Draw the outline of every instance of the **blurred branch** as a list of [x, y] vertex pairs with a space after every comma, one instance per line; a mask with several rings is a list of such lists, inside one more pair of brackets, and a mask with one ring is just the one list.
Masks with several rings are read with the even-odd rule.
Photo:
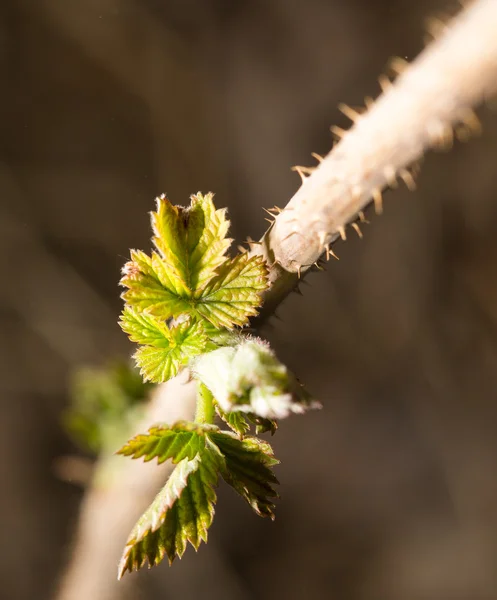
[[[310, 175], [252, 252], [262, 254], [271, 266], [270, 275], [272, 286], [267, 294], [259, 322], [269, 316], [280, 302], [296, 287], [300, 273], [309, 270], [336, 239], [345, 235], [345, 226], [358, 218], [359, 214], [374, 198], [377, 211], [381, 211], [381, 190], [388, 185], [393, 186], [397, 176], [403, 178], [409, 187], [413, 186], [412, 175], [405, 170], [429, 148], [451, 140], [454, 127], [460, 123], [460, 134], [465, 135], [478, 126], [471, 108], [493, 93], [497, 86], [497, 3], [493, 0], [479, 0], [459, 16], [443, 36], [431, 44], [379, 99], [365, 115], [357, 118], [353, 128]], [[126, 587], [115, 582], [117, 560], [126, 535], [167, 474], [167, 469], [126, 460], [116, 477], [104, 487], [95, 484], [89, 491], [83, 505], [74, 555], [59, 592], [59, 600], [111, 600], [124, 595]], [[192, 389], [188, 384], [180, 388], [176, 379], [163, 386], [151, 404], [144, 428], [156, 421], [172, 421], [193, 415]], [[164, 397], [175, 389], [174, 401]]]
[[[168, 476], [172, 465], [145, 464], [140, 461], [126, 460], [119, 456], [105, 456], [99, 459], [92, 485], [86, 493], [81, 510], [73, 555], [58, 592], [58, 598], [62, 600], [111, 600], [115, 598], [125, 598], [130, 592], [130, 583], [117, 582], [117, 565], [126, 537], [138, 518], [148, 505]], [[148, 405], [146, 417], [136, 431], [142, 431], [157, 422], [174, 422], [178, 420], [191, 418], [194, 411], [195, 387], [190, 384], [184, 374], [157, 388]]]

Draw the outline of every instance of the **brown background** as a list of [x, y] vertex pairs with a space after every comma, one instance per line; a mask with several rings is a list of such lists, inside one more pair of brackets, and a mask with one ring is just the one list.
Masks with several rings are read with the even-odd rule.
[[[356, 106], [379, 89], [375, 79], [393, 54], [412, 59], [422, 47], [423, 19], [448, 2], [393, 0], [0, 0], [0, 267], [0, 379], [2, 415], [0, 421], [0, 597], [10, 600], [49, 599], [68, 556], [82, 491], [54, 477], [54, 460], [75, 450], [59, 427], [59, 414], [67, 402], [67, 378], [72, 369], [132, 350], [115, 323], [121, 304], [117, 280], [129, 247], [149, 248], [148, 215], [156, 195], [166, 191], [173, 202], [186, 204], [190, 193], [213, 190], [219, 205], [228, 207], [235, 239], [260, 236], [266, 226], [261, 206], [284, 205], [300, 184], [290, 166], [310, 163], [310, 151], [325, 153], [330, 148], [329, 124], [346, 124], [335, 108], [340, 100]], [[285, 421], [272, 442], [283, 463], [278, 470], [282, 495], [275, 524], [257, 518], [223, 486], [209, 546], [187, 554], [181, 563], [143, 574], [139, 588], [146, 598], [258, 598], [368, 600], [484, 600], [497, 598], [497, 193], [497, 117], [483, 109], [484, 136], [447, 153], [426, 157], [416, 194], [400, 190], [387, 196], [384, 217], [372, 219], [363, 239], [336, 245], [340, 259], [324, 273], [310, 275], [304, 298], [292, 295], [264, 334], [325, 407], [321, 412]]]

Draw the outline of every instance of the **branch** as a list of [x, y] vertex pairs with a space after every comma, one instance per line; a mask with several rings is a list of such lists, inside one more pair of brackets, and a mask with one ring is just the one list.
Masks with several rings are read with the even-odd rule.
[[392, 65], [398, 71], [403, 71], [394, 84], [380, 78], [385, 91], [363, 116], [344, 105], [342, 111], [354, 121], [354, 127], [348, 132], [332, 128], [342, 139], [309, 176], [305, 177], [306, 168], [301, 170], [303, 184], [263, 237], [261, 243], [252, 247], [251, 254], [262, 254], [270, 266], [271, 287], [268, 291], [257, 324], [267, 318], [298, 283], [299, 277], [313, 266], [325, 252], [329, 258], [331, 244], [340, 237], [346, 238], [346, 226], [351, 223], [358, 230], [363, 210], [373, 199], [377, 214], [382, 212], [382, 191], [386, 186], [395, 187], [397, 178], [402, 178], [410, 190], [415, 187], [413, 175], [406, 168], [420, 159], [429, 148], [452, 144], [454, 130], [459, 139], [467, 139], [471, 133], [478, 133], [480, 124], [471, 109], [497, 91], [497, 2], [493, 0], [478, 0], [456, 18], [443, 36], [426, 48], [409, 67], [399, 59]]
[[[140, 461], [124, 460], [121, 456], [99, 457], [94, 479], [84, 498], [79, 519], [75, 545], [70, 562], [61, 582], [57, 596], [58, 600], [112, 600], [135, 596], [130, 591], [134, 578], [125, 583], [117, 581], [117, 566], [127, 535], [171, 472], [173, 465], [146, 464]], [[137, 429], [137, 433], [146, 430], [153, 423], [191, 419], [194, 411], [196, 388], [187, 382], [188, 377], [183, 374], [158, 387], [148, 404], [146, 417]]]

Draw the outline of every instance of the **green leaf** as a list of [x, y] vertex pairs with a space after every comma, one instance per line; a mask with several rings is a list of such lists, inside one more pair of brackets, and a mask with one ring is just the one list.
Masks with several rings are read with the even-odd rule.
[[226, 412], [220, 407], [218, 403], [215, 403], [216, 412], [221, 419], [242, 439], [250, 430], [250, 426], [244, 414], [240, 412]]
[[161, 384], [177, 374], [181, 367], [185, 366], [191, 358], [214, 348], [214, 344], [209, 342], [202, 323], [186, 320], [169, 327], [166, 323], [153, 316], [139, 312], [129, 307], [125, 307], [120, 322], [121, 327], [129, 336], [132, 341], [144, 344], [133, 355], [145, 380]]
[[180, 314], [184, 304], [184, 299], [176, 295], [171, 289], [166, 270], [159, 255], [154, 251], [151, 257], [138, 250], [130, 250], [131, 260], [125, 264], [122, 270], [123, 276], [119, 284], [129, 288], [122, 296], [129, 304], [140, 311], [147, 310], [156, 314], [163, 312], [167, 314]]
[[218, 415], [241, 439], [249, 432], [251, 422], [255, 427], [255, 433], [258, 435], [269, 431], [273, 436], [279, 426], [275, 420], [265, 419], [251, 413], [244, 413], [240, 411], [233, 411], [227, 412], [222, 409], [216, 401], [215, 408]]
[[138, 311], [159, 317], [164, 321], [186, 313], [195, 319], [206, 319], [216, 328], [231, 328], [246, 325], [249, 317], [255, 315], [261, 303], [261, 292], [267, 288], [267, 271], [264, 261], [260, 256], [249, 258], [247, 254], [242, 254], [231, 260], [226, 259], [225, 254], [231, 242], [226, 236], [229, 223], [226, 219], [224, 210], [215, 210], [211, 193], [204, 196], [198, 194], [192, 197], [190, 208], [175, 207], [163, 196], [158, 199], [157, 213], [152, 213], [153, 240], [158, 252], [153, 252], [150, 257], [139, 251], [131, 251], [131, 261], [124, 266], [121, 284], [129, 289], [122, 296], [127, 303]]
[[223, 327], [230, 329], [233, 325], [242, 326], [248, 322], [248, 318], [257, 314], [257, 309], [261, 303], [261, 292], [267, 288], [267, 270], [263, 259], [259, 256], [249, 257], [246, 252], [225, 263], [220, 267], [218, 274], [197, 297], [195, 307], [198, 314], [205, 318], [217, 327]]
[[[273, 436], [278, 428], [278, 424], [276, 420], [272, 419], [263, 418], [253, 414], [254, 413], [247, 413], [248, 418], [255, 426], [255, 432], [257, 435], [270, 432]], [[239, 414], [238, 412], [233, 414]]]
[[171, 565], [176, 556], [182, 557], [189, 542], [196, 550], [202, 541], [207, 542], [208, 530], [213, 520], [216, 497], [214, 489], [218, 482], [219, 464], [220, 458], [217, 449], [211, 443], [209, 448], [199, 453], [191, 460], [186, 458], [179, 462], [166, 484], [156, 497], [154, 501], [138, 521], [128, 538], [120, 564], [118, 577], [120, 578], [128, 571], [139, 570], [148, 559], [149, 566], [157, 565], [166, 554]]
[[269, 444], [255, 438], [238, 439], [233, 433], [220, 431], [216, 426], [179, 422], [170, 427], [154, 427], [147, 434], [138, 436], [128, 442], [119, 452], [134, 458], [144, 457], [146, 461], [156, 458], [161, 462], [171, 458], [177, 465], [165, 486], [139, 520], [129, 536], [119, 568], [119, 578], [128, 570], [140, 569], [147, 559], [150, 566], [158, 564], [166, 554], [170, 563], [178, 556], [182, 556], [189, 541], [197, 549], [201, 541], [207, 541], [207, 531], [212, 522], [216, 497], [214, 490], [220, 474], [249, 504], [258, 515], [274, 518], [274, 504], [272, 499], [278, 497], [274, 487], [278, 482], [271, 468], [278, 463]]
[[169, 427], [165, 425], [152, 427], [146, 434], [139, 434], [127, 442], [117, 453], [135, 459], [143, 457], [146, 462], [150, 461], [157, 457], [158, 465], [171, 458], [173, 463], [177, 463], [185, 458], [191, 460], [205, 448], [205, 434], [213, 430], [218, 430], [216, 426], [180, 421]]
[[191, 197], [191, 204], [189, 208], [174, 206], [163, 196], [158, 199], [157, 213], [152, 213], [152, 223], [154, 234], [153, 241], [168, 266], [172, 281], [178, 294], [200, 288], [213, 278], [215, 271], [225, 260], [224, 256], [232, 241], [226, 237], [230, 222], [225, 217], [226, 209], [215, 210], [211, 193], [204, 195], [199, 193]]
[[241, 440], [231, 433], [218, 431], [210, 433], [209, 437], [216, 444], [223, 456], [225, 467], [221, 473], [226, 482], [234, 488], [248, 503], [257, 514], [263, 517], [268, 516], [274, 521], [274, 511], [275, 505], [271, 499], [279, 497], [273, 486], [279, 483], [271, 468], [280, 462], [274, 456], [271, 446], [265, 442], [256, 438], [248, 437]]
[[167, 347], [171, 345], [172, 337], [170, 330], [166, 323], [152, 316], [137, 311], [129, 307], [125, 307], [121, 316], [119, 323], [123, 331], [127, 334], [132, 342], [160, 347]]

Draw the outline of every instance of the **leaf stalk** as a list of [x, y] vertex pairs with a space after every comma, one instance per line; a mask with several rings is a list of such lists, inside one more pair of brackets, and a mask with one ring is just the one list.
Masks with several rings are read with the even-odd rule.
[[204, 384], [198, 383], [198, 389], [196, 409], [194, 420], [196, 423], [205, 424], [211, 424], [214, 422], [215, 412], [213, 396], [209, 389]]

